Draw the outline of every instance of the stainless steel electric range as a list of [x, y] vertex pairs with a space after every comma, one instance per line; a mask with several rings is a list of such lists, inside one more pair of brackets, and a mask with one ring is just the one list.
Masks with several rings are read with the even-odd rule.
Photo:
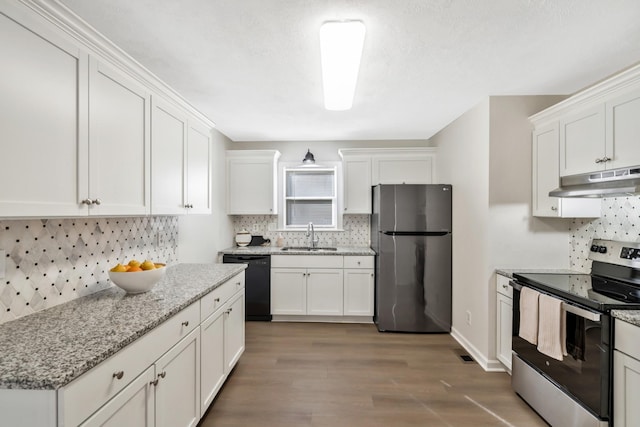
[[[640, 309], [640, 243], [623, 242], [594, 239], [591, 244], [589, 259], [593, 260], [591, 274], [514, 273], [513, 289], [513, 352], [512, 385], [515, 391], [552, 426], [612, 426], [613, 326], [610, 311], [614, 309]], [[561, 306], [565, 316], [565, 325], [567, 354], [559, 361], [538, 351], [537, 346], [520, 337], [520, 296], [523, 287], [528, 287], [542, 294], [550, 295], [562, 301]]]

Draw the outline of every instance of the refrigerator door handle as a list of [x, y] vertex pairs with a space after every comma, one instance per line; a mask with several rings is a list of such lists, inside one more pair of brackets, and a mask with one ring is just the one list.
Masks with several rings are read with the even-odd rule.
[[381, 233], [385, 235], [394, 236], [444, 236], [450, 234], [450, 231], [430, 232], [405, 231], [382, 231]]

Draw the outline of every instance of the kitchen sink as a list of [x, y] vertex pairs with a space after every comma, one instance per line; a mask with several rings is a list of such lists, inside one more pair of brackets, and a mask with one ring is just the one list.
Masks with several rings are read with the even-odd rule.
[[284, 247], [283, 246], [282, 251], [305, 251], [309, 252], [326, 251], [337, 251], [337, 247]]

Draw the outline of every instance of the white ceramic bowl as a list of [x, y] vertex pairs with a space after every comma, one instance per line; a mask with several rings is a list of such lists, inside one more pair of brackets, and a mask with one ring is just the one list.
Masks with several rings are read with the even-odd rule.
[[165, 276], [166, 267], [162, 267], [151, 270], [132, 272], [116, 272], [108, 271], [109, 277], [114, 284], [131, 294], [142, 293], [150, 290]]

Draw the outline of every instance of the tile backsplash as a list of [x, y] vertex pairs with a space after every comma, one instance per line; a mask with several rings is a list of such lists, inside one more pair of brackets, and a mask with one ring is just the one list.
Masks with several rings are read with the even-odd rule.
[[587, 258], [589, 253], [589, 245], [592, 238], [636, 242], [640, 242], [640, 196], [627, 197], [606, 198], [602, 200], [602, 217], [593, 220], [585, 219], [573, 219], [570, 228], [570, 268], [577, 271], [590, 272], [592, 262]]
[[108, 279], [108, 269], [119, 262], [124, 262], [134, 258], [141, 260], [148, 259], [169, 264], [177, 263], [178, 217], [120, 217], [107, 218], [0, 220], [0, 250], [5, 250], [5, 277], [0, 280], [0, 324], [112, 286]]
[[[285, 246], [303, 246], [307, 244], [307, 239], [304, 231], [291, 231], [281, 232], [277, 231], [277, 216], [265, 215], [246, 215], [242, 216], [233, 216], [233, 220], [234, 234], [244, 229], [248, 231], [253, 235], [261, 235], [266, 239], [270, 239], [272, 245], [275, 245], [278, 234], [282, 234]], [[320, 239], [319, 246], [341, 246], [370, 247], [370, 234], [369, 215], [343, 215], [343, 231], [317, 231], [316, 234]], [[230, 246], [235, 245], [235, 242], [230, 242]]]

